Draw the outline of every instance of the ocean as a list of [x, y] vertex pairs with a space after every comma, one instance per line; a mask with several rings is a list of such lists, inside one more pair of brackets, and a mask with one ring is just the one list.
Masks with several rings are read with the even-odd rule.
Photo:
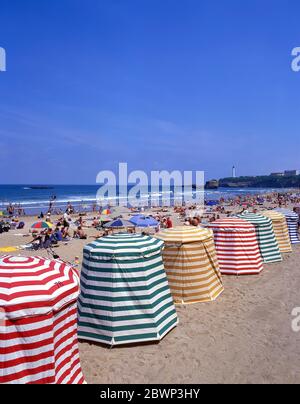
[[[72, 203], [75, 208], [83, 210], [90, 210], [96, 201], [96, 195], [100, 185], [51, 185], [43, 187], [21, 184], [23, 185], [0, 185], [0, 210], [4, 210], [9, 203], [20, 205], [24, 209], [26, 214], [34, 214], [47, 211], [49, 204], [50, 197], [55, 197], [55, 208], [64, 211], [68, 202]], [[285, 192], [285, 189], [272, 189], [268, 188], [260, 189], [249, 188], [245, 189], [227, 188], [220, 188], [216, 190], [204, 190], [204, 196], [205, 200], [218, 200], [222, 197], [226, 199], [239, 195], [262, 194], [273, 191]], [[149, 197], [156, 198], [163, 204], [163, 198], [168, 195], [172, 201], [180, 200], [183, 196], [182, 189], [178, 190], [171, 187], [171, 190], [161, 190], [155, 194], [151, 194], [150, 189], [146, 189], [140, 194], [140, 198], [146, 207]], [[185, 192], [193, 195], [195, 191], [191, 189]], [[104, 207], [108, 203], [103, 203]]]

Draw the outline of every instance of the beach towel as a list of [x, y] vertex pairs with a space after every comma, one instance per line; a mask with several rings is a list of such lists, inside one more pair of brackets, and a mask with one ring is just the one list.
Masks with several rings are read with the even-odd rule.
[[4, 247], [0, 248], [0, 252], [7, 252], [5, 253], [13, 252], [19, 250], [19, 247], [7, 246], [9, 247]]

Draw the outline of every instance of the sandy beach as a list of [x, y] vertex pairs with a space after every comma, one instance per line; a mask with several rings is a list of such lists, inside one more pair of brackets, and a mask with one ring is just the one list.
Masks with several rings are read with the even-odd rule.
[[81, 358], [83, 369], [88, 382], [93, 383], [300, 383], [299, 363], [300, 357], [300, 334], [294, 333], [291, 328], [291, 311], [299, 302], [300, 277], [298, 267], [300, 247], [281, 264], [269, 265], [259, 277], [223, 277], [225, 290], [221, 297], [215, 302], [177, 307], [180, 323], [160, 344], [115, 348], [111, 349], [87, 343], [80, 343]]
[[[80, 346], [81, 361], [84, 374], [88, 383], [272, 383], [300, 383], [299, 363], [300, 359], [300, 333], [295, 333], [291, 326], [293, 309], [300, 305], [300, 274], [299, 270], [300, 246], [293, 246], [293, 253], [285, 254], [283, 263], [265, 264], [265, 270], [258, 276], [223, 276], [225, 290], [219, 299], [210, 303], [202, 303], [176, 307], [180, 322], [178, 326], [165, 337], [159, 344], [147, 344], [136, 346], [127, 346], [110, 349], [104, 346], [81, 341]], [[73, 262], [75, 255], [79, 257], [79, 269], [81, 264], [83, 246], [100, 233], [94, 228], [84, 228], [88, 235], [88, 240], [73, 239], [68, 243], [63, 243], [54, 251], [64, 260]], [[0, 247], [19, 245], [27, 243], [31, 237], [27, 237], [29, 226], [37, 219], [27, 217], [25, 230], [13, 230], [0, 236]], [[170, 208], [174, 224], [180, 224], [179, 216]], [[34, 255], [33, 251], [14, 251], [13, 255]], [[40, 250], [35, 255], [47, 256], [46, 250]], [[128, 211], [117, 212], [128, 216]], [[52, 217], [53, 222], [58, 218]]]

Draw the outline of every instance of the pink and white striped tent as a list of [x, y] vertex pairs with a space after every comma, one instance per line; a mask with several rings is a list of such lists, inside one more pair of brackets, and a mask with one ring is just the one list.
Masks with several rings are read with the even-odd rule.
[[19, 257], [5, 256], [0, 258], [0, 383], [79, 384], [84, 382], [79, 356], [77, 334], [77, 310], [76, 303], [79, 292], [79, 278], [76, 270], [64, 263], [39, 257]]
[[213, 230], [216, 249], [221, 273], [229, 275], [240, 275], [259, 274], [263, 269], [263, 264], [257, 239], [255, 227], [244, 219], [232, 218], [223, 218], [225, 219], [220, 219], [210, 224], [210, 228]]

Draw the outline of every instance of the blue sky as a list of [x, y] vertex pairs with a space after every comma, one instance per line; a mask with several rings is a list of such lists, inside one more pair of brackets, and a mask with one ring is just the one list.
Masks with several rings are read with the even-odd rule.
[[0, 72], [0, 183], [68, 183], [93, 184], [99, 171], [105, 169], [115, 170], [118, 162], [128, 162], [130, 169], [154, 170], [204, 170], [208, 178], [229, 176], [233, 162], [239, 175], [257, 175], [285, 169], [300, 168], [299, 148], [300, 74], [290, 69], [292, 48], [300, 45], [299, 0], [85, 0], [0, 0], [0, 46], [7, 50], [7, 72]]

